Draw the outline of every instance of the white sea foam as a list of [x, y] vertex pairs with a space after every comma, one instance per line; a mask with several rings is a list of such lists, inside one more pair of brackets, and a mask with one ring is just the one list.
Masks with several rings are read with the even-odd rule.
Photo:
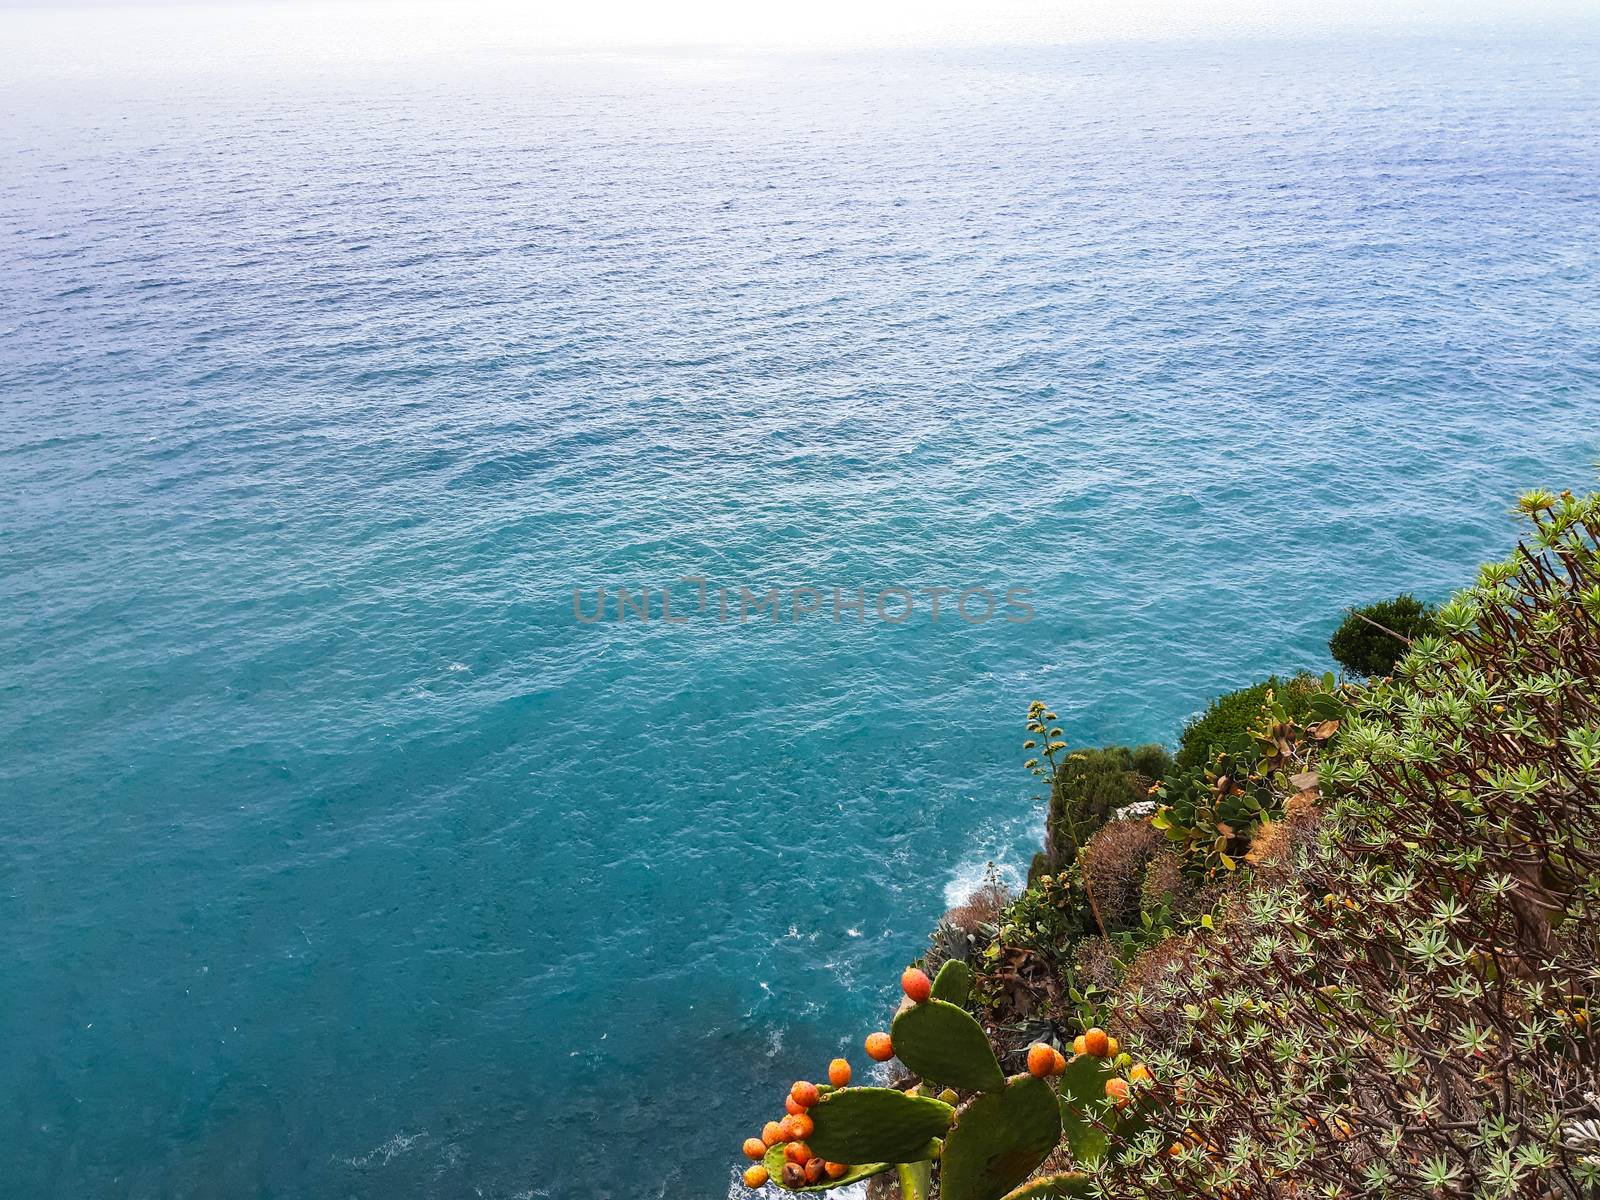
[[361, 1155], [344, 1157], [341, 1161], [352, 1167], [361, 1168], [373, 1165], [385, 1165], [398, 1155], [406, 1153], [420, 1140], [428, 1136], [425, 1130], [412, 1135], [396, 1134], [380, 1145]]
[[982, 886], [991, 867], [997, 871], [1002, 882], [1013, 888], [1019, 888], [1025, 880], [1025, 872], [1014, 863], [999, 862], [986, 858], [982, 860], [968, 861], [957, 866], [943, 888], [943, 898], [946, 908], [953, 908], [963, 904]]

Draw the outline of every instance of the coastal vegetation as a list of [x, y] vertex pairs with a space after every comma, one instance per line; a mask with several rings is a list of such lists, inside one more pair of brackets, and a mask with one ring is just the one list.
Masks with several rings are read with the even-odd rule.
[[925, 955], [902, 975], [903, 1001], [889, 1028], [866, 1039], [869, 1057], [892, 1064], [879, 1086], [852, 1085], [849, 1064], [832, 1064], [827, 1085], [794, 1084], [786, 1117], [749, 1142], [746, 1184], [819, 1191], [867, 1178], [870, 1196], [908, 1200], [1041, 1200], [1045, 1197], [1580, 1197], [1600, 1189], [1600, 1051], [1591, 1032], [1600, 961], [1600, 497], [1532, 492], [1518, 504], [1528, 528], [1511, 558], [1482, 567], [1477, 583], [1435, 610], [1406, 595], [1346, 618], [1332, 646], [1347, 675], [1275, 677], [1220, 697], [1186, 727], [1174, 755], [1157, 747], [1072, 749], [1054, 711], [1036, 700], [1027, 712], [1026, 766], [1049, 786], [1046, 846], [1017, 895], [993, 879], [938, 924]]
[[1434, 608], [1407, 593], [1403, 593], [1393, 599], [1352, 609], [1331, 638], [1329, 646], [1332, 656], [1346, 671], [1357, 676], [1378, 676], [1390, 674], [1408, 647], [1415, 639], [1439, 632]]

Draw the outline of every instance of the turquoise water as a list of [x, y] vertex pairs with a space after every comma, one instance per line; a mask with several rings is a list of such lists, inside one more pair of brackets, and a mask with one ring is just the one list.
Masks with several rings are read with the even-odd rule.
[[[1041, 831], [1019, 741], [1029, 699], [1053, 703], [1073, 743], [1170, 738], [1209, 695], [1272, 670], [1321, 669], [1341, 607], [1406, 589], [1442, 597], [1515, 536], [1507, 505], [1525, 485], [1586, 486], [1600, 446], [1600, 42], [1584, 30], [1563, 37], [1081, 46], [1052, 51], [819, 55], [508, 55], [451, 60], [420, 77], [395, 65], [221, 72], [196, 56], [173, 74], [94, 74], [48, 63], [0, 85], [0, 1192], [25, 1197], [722, 1196], [741, 1140], [775, 1109], [781, 1086], [855, 1046], [890, 1006], [898, 968], [989, 859], [1021, 870]], [[868, 589], [867, 613], [718, 621], [682, 576], [733, 588]], [[1027, 589], [1033, 621], [932, 619], [925, 595], [901, 624], [878, 619], [870, 596], [891, 587]], [[682, 624], [615, 619], [617, 587], [671, 589]], [[613, 589], [608, 620], [576, 621], [572, 589]]]

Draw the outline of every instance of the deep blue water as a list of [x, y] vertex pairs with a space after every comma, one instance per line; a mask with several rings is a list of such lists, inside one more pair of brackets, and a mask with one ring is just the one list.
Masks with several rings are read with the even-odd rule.
[[[0, 89], [0, 1194], [19, 1197], [445, 1197], [722, 1196], [740, 1144], [781, 1093], [875, 1027], [939, 911], [991, 858], [1020, 869], [1041, 832], [1019, 741], [1029, 699], [1053, 703], [1072, 743], [1170, 738], [1210, 694], [1273, 670], [1321, 669], [1341, 607], [1405, 589], [1439, 598], [1509, 547], [1519, 488], [1589, 485], [1600, 439], [1600, 42], [1570, 37], [1107, 45], [1044, 51], [799, 55], [483, 55], [419, 73], [393, 66], [109, 74], [36, 63]], [[732, 620], [641, 621], [576, 622], [572, 589], [671, 587], [675, 612], [695, 599], [686, 575], [735, 589]], [[934, 587], [1030, 590], [1033, 622], [939, 620], [879, 621], [873, 592]], [[868, 619], [737, 620], [738, 587], [868, 588]]]

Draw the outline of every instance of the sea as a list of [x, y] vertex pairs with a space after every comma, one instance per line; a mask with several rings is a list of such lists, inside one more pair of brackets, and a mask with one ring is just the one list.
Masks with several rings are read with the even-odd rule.
[[1042, 838], [1040, 783], [1023, 767], [1027, 705], [1045, 700], [1071, 746], [1173, 740], [1211, 696], [1275, 672], [1332, 670], [1326, 641], [1347, 607], [1406, 591], [1440, 601], [1514, 546], [1519, 491], [1593, 487], [1600, 448], [1600, 26], [1119, 37], [1012, 46], [551, 48], [503, 37], [367, 45], [358, 32], [283, 34], [264, 5], [231, 26], [171, 5], [150, 11], [0, 10], [0, 513], [0, 1196], [39, 1198], [738, 1198], [739, 1143], [780, 1110], [787, 1085], [861, 1049], [937, 919], [992, 871], [1015, 884]]

